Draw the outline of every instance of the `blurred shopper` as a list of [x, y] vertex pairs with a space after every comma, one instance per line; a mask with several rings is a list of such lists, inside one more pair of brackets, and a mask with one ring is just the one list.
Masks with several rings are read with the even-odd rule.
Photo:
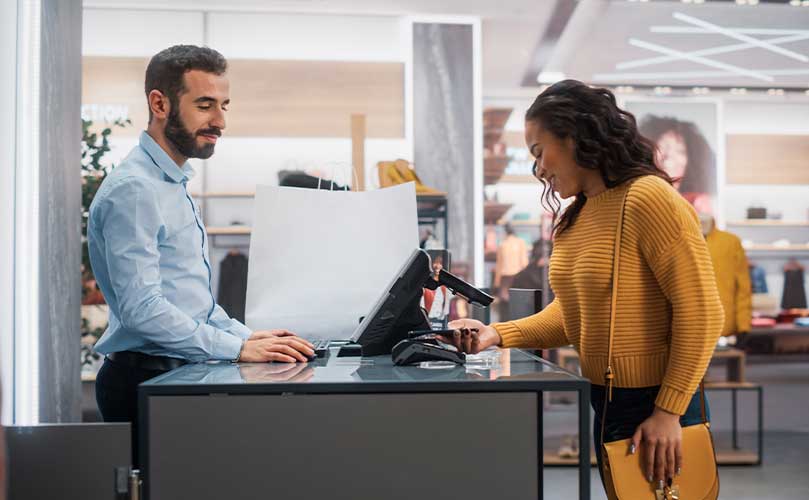
[[230, 101], [226, 59], [218, 52], [206, 47], [179, 45], [165, 49], [152, 58], [145, 72], [145, 92], [149, 108], [149, 122], [137, 145], [105, 179], [90, 208], [88, 236], [92, 269], [109, 307], [109, 327], [94, 348], [107, 357], [96, 378], [96, 398], [105, 422], [133, 422], [133, 463], [137, 463], [137, 385], [188, 362], [201, 362], [209, 360], [303, 362], [314, 353], [309, 343], [284, 330], [253, 331], [231, 317], [216, 303], [211, 290], [211, 266], [208, 253], [208, 238], [196, 204], [187, 192], [187, 182], [195, 175], [188, 158], [210, 158], [226, 125], [225, 116]]
[[[614, 95], [608, 89], [592, 88], [578, 81], [566, 80], [552, 85], [540, 95], [526, 113], [525, 141], [535, 159], [534, 173], [544, 185], [543, 201], [556, 216], [561, 210], [558, 197], [574, 199], [555, 224], [554, 246], [550, 264], [550, 282], [557, 298], [538, 314], [522, 319], [488, 326], [469, 318], [449, 323], [456, 330], [449, 340], [465, 352], [476, 352], [494, 345], [543, 349], [573, 345], [580, 356], [582, 374], [592, 381], [595, 445], [601, 443], [601, 424], [608, 403], [604, 432], [604, 442], [632, 438], [634, 452], [639, 452], [647, 478], [657, 484], [673, 477], [689, 463], [682, 463], [682, 427], [702, 422], [697, 389], [710, 360], [724, 320], [710, 258], [695, 210], [672, 186], [672, 178], [655, 163], [654, 144], [639, 134], [634, 116], [618, 108]], [[612, 362], [608, 369], [609, 335], [613, 279], [618, 279]], [[616, 235], [622, 204], [624, 208], [619, 273], [613, 277]], [[606, 389], [609, 380], [615, 389]]]

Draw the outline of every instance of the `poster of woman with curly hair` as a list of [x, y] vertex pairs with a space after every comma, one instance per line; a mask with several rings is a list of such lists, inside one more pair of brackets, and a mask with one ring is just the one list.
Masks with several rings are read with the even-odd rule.
[[716, 102], [627, 101], [626, 108], [635, 115], [641, 133], [656, 145], [656, 158], [659, 166], [667, 172], [674, 180], [674, 186], [695, 208], [699, 213], [714, 215], [717, 208], [717, 165], [716, 154], [718, 138], [717, 124], [718, 120]]

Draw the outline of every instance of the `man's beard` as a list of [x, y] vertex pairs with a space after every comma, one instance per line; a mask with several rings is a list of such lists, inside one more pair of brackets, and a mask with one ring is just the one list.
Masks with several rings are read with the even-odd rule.
[[170, 111], [164, 133], [168, 140], [180, 154], [188, 158], [208, 159], [214, 154], [215, 144], [209, 143], [198, 146], [196, 141], [196, 137], [201, 134], [221, 136], [221, 130], [214, 128], [201, 130], [196, 134], [192, 134], [185, 126], [182, 122], [179, 116], [179, 111], [175, 108]]

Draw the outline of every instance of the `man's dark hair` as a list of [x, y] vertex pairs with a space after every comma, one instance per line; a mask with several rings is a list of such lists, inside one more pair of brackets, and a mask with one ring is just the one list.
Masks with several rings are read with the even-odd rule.
[[[151, 58], [146, 70], [145, 81], [145, 93], [147, 97], [152, 90], [158, 90], [169, 98], [172, 110], [176, 114], [179, 104], [179, 97], [185, 90], [183, 77], [186, 72], [193, 70], [198, 70], [218, 75], [224, 74], [227, 69], [227, 60], [217, 51], [210, 48], [191, 45], [176, 45], [163, 50]], [[152, 111], [149, 107], [149, 123], [152, 119]]]

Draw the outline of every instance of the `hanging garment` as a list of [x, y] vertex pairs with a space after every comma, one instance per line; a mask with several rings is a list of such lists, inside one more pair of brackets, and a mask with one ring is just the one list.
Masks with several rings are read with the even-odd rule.
[[731, 233], [713, 228], [706, 237], [706, 241], [713, 265], [717, 286], [724, 311], [724, 324], [721, 335], [726, 336], [750, 331], [750, 323], [752, 316], [752, 299], [750, 277], [747, 265], [747, 258], [739, 238]]
[[807, 308], [807, 302], [804, 284], [804, 268], [796, 268], [794, 269], [788, 269], [784, 271], [784, 285], [781, 305], [782, 309], [803, 309]]
[[243, 323], [245, 320], [245, 311], [247, 284], [248, 266], [248, 260], [246, 256], [237, 252], [230, 252], [222, 261], [220, 265], [220, 269], [218, 293], [218, 304], [232, 317]]
[[765, 270], [761, 267], [756, 265], [749, 265], [749, 270], [751, 283], [752, 293], [756, 294], [761, 293], [768, 294], [768, 288], [766, 280], [766, 274]]

